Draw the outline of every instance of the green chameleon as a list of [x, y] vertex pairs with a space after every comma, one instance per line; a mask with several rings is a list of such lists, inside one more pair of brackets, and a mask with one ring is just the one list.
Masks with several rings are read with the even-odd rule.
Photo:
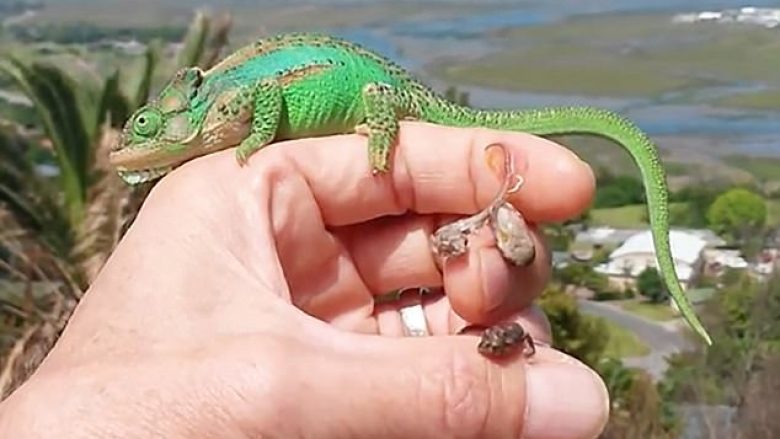
[[667, 190], [664, 170], [656, 149], [648, 137], [628, 120], [612, 112], [590, 107], [561, 107], [513, 111], [476, 110], [451, 103], [435, 93], [398, 65], [358, 45], [331, 36], [305, 33], [289, 33], [262, 39], [241, 48], [207, 71], [194, 67], [180, 69], [156, 98], [136, 111], [126, 123], [120, 140], [110, 154], [110, 160], [124, 181], [133, 185], [156, 179], [190, 159], [234, 146], [238, 162], [242, 165], [252, 153], [277, 140], [358, 132], [367, 137], [369, 161], [375, 176], [390, 170], [390, 154], [395, 142], [400, 120], [417, 120], [451, 126], [478, 127], [527, 132], [535, 135], [588, 134], [607, 138], [623, 146], [633, 158], [643, 177], [659, 268], [669, 292], [687, 322], [710, 345], [711, 340], [679, 284], [670, 249]]

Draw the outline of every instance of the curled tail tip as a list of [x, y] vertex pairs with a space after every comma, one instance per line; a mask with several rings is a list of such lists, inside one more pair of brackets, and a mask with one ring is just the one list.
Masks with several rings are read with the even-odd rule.
[[712, 346], [713, 342], [710, 336], [704, 328], [700, 328], [698, 332], [699, 334], [704, 340], [707, 346]]
[[687, 324], [697, 335], [703, 339], [707, 346], [711, 346], [713, 343], [711, 338], [704, 326], [702, 322], [696, 314], [686, 296], [681, 295], [678, 304], [678, 308], [684, 320]]
[[707, 346], [712, 346], [713, 343], [711, 337], [706, 330], [701, 322], [694, 315], [690, 319], [686, 319], [696, 334], [701, 337]]
[[687, 322], [697, 335], [701, 337], [708, 347], [712, 345], [712, 340], [700, 319], [690, 309], [690, 313], [684, 313], [684, 317]]

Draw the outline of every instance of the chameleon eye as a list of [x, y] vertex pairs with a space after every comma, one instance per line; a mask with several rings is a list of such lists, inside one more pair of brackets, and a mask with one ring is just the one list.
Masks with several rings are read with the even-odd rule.
[[159, 112], [148, 109], [140, 112], [135, 118], [133, 124], [133, 130], [135, 134], [146, 137], [153, 136], [159, 131], [161, 123], [161, 118]]

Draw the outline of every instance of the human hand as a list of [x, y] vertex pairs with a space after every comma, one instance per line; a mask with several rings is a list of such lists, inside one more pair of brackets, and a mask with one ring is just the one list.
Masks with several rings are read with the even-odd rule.
[[[608, 415], [607, 394], [599, 376], [574, 359], [540, 345], [533, 357], [494, 362], [477, 353], [477, 337], [457, 334], [468, 322], [487, 323], [510, 317], [520, 322], [537, 341], [550, 343], [549, 324], [533, 303], [550, 275], [549, 254], [535, 228], [537, 255], [531, 266], [510, 267], [488, 240], [475, 239], [467, 255], [445, 263], [443, 275], [437, 268], [427, 240], [433, 230], [456, 215], [471, 214], [491, 201], [501, 183], [484, 161], [484, 146], [500, 141], [513, 151], [526, 182], [510, 199], [532, 224], [575, 216], [590, 203], [595, 183], [589, 167], [567, 150], [535, 136], [403, 122], [391, 175], [371, 176], [363, 137], [355, 135], [299, 140], [272, 145], [252, 156], [247, 167], [237, 167], [233, 149], [192, 161], [165, 177], [150, 194], [135, 222], [77, 308], [58, 343], [32, 378], [0, 405], [0, 437], [138, 438], [391, 437], [465, 437], [592, 438], [601, 431]], [[431, 337], [404, 337], [397, 305], [374, 306], [374, 295], [412, 285], [442, 286], [447, 295], [424, 305]]]

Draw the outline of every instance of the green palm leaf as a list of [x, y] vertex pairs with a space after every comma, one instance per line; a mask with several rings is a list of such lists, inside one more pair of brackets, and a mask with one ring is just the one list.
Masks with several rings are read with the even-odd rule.
[[184, 45], [177, 59], [177, 66], [181, 67], [188, 66], [193, 66], [197, 65], [204, 51], [209, 31], [210, 19], [201, 11], [197, 11], [193, 20], [189, 27], [184, 39]]
[[[210, 18], [198, 11], [191, 24], [177, 60], [161, 64], [162, 45], [151, 43], [134, 69], [123, 67], [103, 77], [75, 53], [76, 63], [46, 63], [45, 56], [22, 52], [2, 55], [0, 73], [7, 74], [32, 103], [44, 138], [15, 132], [15, 126], [0, 126], [0, 279], [12, 279], [12, 289], [0, 282], [0, 399], [27, 376], [41, 359], [63, 325], [68, 313], [120, 239], [128, 219], [134, 215], [146, 190], [131, 192], [108, 166], [106, 158], [125, 119], [148, 99], [157, 79], [168, 79], [172, 73], [168, 69], [194, 65], [207, 68], [215, 62], [222, 47], [226, 45], [230, 19], [226, 16], [212, 26]], [[87, 67], [85, 76], [64, 68]], [[56, 170], [51, 174], [41, 172], [42, 162]]]
[[82, 107], [78, 104], [74, 90], [77, 86], [68, 79], [61, 69], [36, 62], [29, 62], [18, 56], [9, 55], [0, 62], [0, 69], [10, 76], [33, 103], [36, 112], [46, 134], [52, 143], [55, 158], [59, 168], [59, 176], [69, 218], [74, 225], [79, 223], [84, 209], [88, 177], [87, 172], [90, 156], [89, 151], [92, 146], [86, 129], [81, 111]]

